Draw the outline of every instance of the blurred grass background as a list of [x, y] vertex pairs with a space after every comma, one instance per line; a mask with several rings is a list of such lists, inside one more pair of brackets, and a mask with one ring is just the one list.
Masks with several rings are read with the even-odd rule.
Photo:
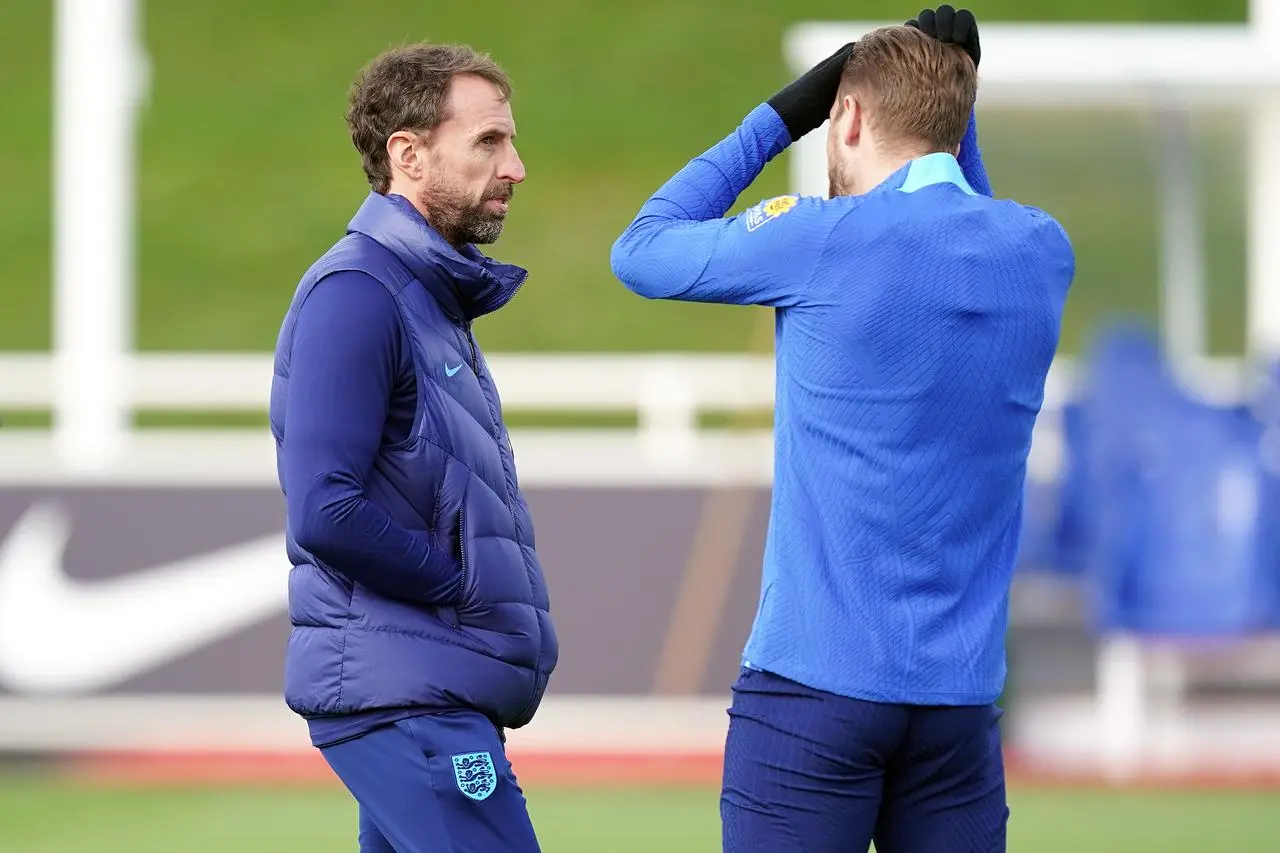
[[[519, 190], [505, 236], [490, 252], [532, 270], [530, 283], [510, 308], [478, 324], [479, 337], [490, 351], [741, 350], [752, 347], [756, 310], [643, 302], [615, 283], [608, 268], [609, 246], [650, 192], [790, 78], [780, 53], [784, 26], [804, 19], [906, 19], [918, 5], [871, 0], [862, 3], [656, 0], [646, 4], [493, 0], [481, 6], [384, 0], [375, 6], [329, 0], [151, 0], [143, 5], [153, 81], [140, 130], [138, 343], [146, 350], [269, 350], [297, 278], [336, 238], [367, 190], [342, 122], [347, 87], [361, 65], [387, 46], [420, 39], [465, 42], [494, 54], [515, 79], [515, 115], [530, 179]], [[997, 194], [1047, 208], [1063, 222], [1077, 247], [1078, 277], [1065, 322], [1063, 351], [1077, 352], [1096, 320], [1116, 311], [1153, 317], [1157, 303], [1157, 193], [1151, 117], [1136, 111], [1064, 112], [1047, 103], [1042, 111], [982, 111], [981, 140]], [[0, 777], [0, 850], [30, 852], [353, 850], [356, 807], [340, 789], [101, 790], [23, 777]], [[0, 3], [0, 98], [8, 117], [0, 142], [4, 202], [0, 210], [0, 350], [45, 350], [50, 339], [52, 3], [41, 0]], [[1271, 794], [1182, 792], [1050, 791], [1013, 790], [1010, 849], [1054, 853], [1273, 851], [1280, 833], [1280, 813]], [[639, 788], [631, 790], [533, 789], [528, 795], [548, 851], [707, 851], [719, 847], [715, 791]], [[1207, 111], [1197, 114], [1197, 167], [1203, 175], [1210, 282], [1210, 345], [1218, 353], [1240, 350], [1243, 314], [1245, 168], [1241, 116]], [[971, 4], [981, 20], [1241, 21], [1246, 0], [980, 0]], [[746, 193], [735, 209], [787, 189], [785, 154]], [[83, 127], [83, 145], [94, 145], [94, 127]]]
[[[242, 788], [104, 789], [35, 783], [21, 787], [0, 787], [0, 849], [24, 853], [64, 853], [71, 850], [98, 853], [185, 853], [295, 851], [334, 853], [355, 849], [356, 807], [346, 792], [329, 788], [273, 789]], [[1272, 853], [1280, 833], [1280, 811], [1274, 807], [1274, 794], [1238, 792], [1013, 790], [1008, 849], [1036, 853], [1202, 853], [1209, 851]], [[533, 788], [526, 792], [542, 848], [550, 853], [652, 853], [706, 853], [720, 848], [717, 791], [706, 788]]]
[[[756, 309], [652, 303], [630, 295], [613, 279], [607, 262], [610, 244], [649, 194], [686, 161], [730, 131], [744, 114], [791, 78], [780, 55], [783, 28], [804, 19], [907, 19], [918, 5], [895, 2], [660, 0], [645, 4], [493, 0], [482, 7], [387, 0], [378, 3], [224, 0], [152, 0], [143, 4], [152, 78], [140, 129], [137, 341], [142, 349], [269, 350], [298, 277], [336, 238], [367, 190], [343, 123], [347, 87], [363, 63], [387, 46], [419, 39], [461, 41], [492, 53], [514, 77], [514, 111], [530, 179], [519, 189], [504, 238], [489, 251], [532, 270], [530, 282], [510, 308], [477, 325], [489, 351], [748, 350]], [[1043, 111], [981, 111], [980, 136], [997, 194], [1047, 208], [1065, 224], [1078, 252], [1078, 278], [1067, 313], [1063, 350], [1076, 352], [1099, 316], [1116, 311], [1153, 317], [1157, 304], [1157, 194], [1150, 117], [1137, 111], [1066, 113], [1047, 104]], [[50, 339], [51, 2], [17, 0], [0, 5], [0, 91], [10, 119], [0, 140], [5, 202], [0, 208], [0, 350], [46, 349]], [[1239, 115], [1202, 113], [1197, 115], [1197, 166], [1204, 171], [1211, 280], [1210, 343], [1214, 351], [1237, 352], [1242, 341], [1244, 256], [1242, 135]], [[970, 4], [982, 20], [1244, 20], [1246, 0], [984, 0]], [[734, 210], [787, 189], [785, 154], [744, 195]], [[84, 127], [84, 146], [94, 145], [94, 128]]]

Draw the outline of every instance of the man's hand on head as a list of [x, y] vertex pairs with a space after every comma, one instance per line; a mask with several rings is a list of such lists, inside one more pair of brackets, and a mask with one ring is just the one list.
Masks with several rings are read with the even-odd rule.
[[905, 25], [918, 29], [925, 34], [944, 43], [961, 45], [974, 63], [976, 69], [981, 55], [977, 21], [969, 9], [958, 10], [944, 3], [935, 9], [923, 9], [916, 18], [907, 21]]
[[842, 47], [771, 97], [767, 102], [778, 114], [786, 126], [793, 142], [820, 126], [828, 119], [838, 91], [845, 64], [853, 49], [852, 41]]

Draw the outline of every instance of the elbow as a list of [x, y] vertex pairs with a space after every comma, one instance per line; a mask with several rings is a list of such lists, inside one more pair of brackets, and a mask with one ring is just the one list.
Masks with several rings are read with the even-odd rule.
[[296, 521], [291, 523], [291, 532], [295, 543], [300, 549], [326, 565], [331, 565], [340, 554], [340, 535], [333, 518], [322, 512], [303, 513]]
[[610, 266], [612, 274], [629, 290], [637, 293], [637, 287], [641, 284], [642, 278], [638, 273], [634, 243], [634, 225], [622, 233], [613, 244], [610, 253]]
[[316, 487], [324, 481], [318, 481], [290, 507], [290, 531], [295, 544], [320, 562], [330, 565], [341, 563], [348, 552], [348, 541], [351, 537], [350, 525], [342, 523], [347, 514], [344, 508], [345, 500], [337, 499], [325, 489]]
[[655, 275], [656, 267], [645, 255], [640, 245], [643, 239], [633, 223], [613, 244], [610, 255], [610, 266], [613, 274], [630, 292], [648, 299], [659, 299], [665, 295], [659, 281], [659, 277]]

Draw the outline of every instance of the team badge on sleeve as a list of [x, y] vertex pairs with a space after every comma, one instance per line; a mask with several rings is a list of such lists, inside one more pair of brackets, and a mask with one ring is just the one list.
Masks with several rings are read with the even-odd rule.
[[780, 196], [760, 202], [746, 211], [746, 226], [748, 231], [754, 231], [769, 221], [773, 220], [791, 210], [797, 204], [798, 196], [793, 194]]
[[452, 755], [452, 762], [456, 783], [459, 789], [465, 796], [478, 801], [485, 800], [495, 791], [497, 784], [497, 774], [489, 751]]

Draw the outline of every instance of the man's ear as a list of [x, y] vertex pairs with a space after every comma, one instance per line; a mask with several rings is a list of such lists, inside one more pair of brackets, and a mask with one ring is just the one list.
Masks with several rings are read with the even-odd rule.
[[841, 141], [844, 145], [853, 146], [859, 141], [864, 128], [865, 113], [859, 100], [852, 94], [843, 95], [845, 102], [842, 107], [848, 115], [847, 123], [844, 128], [841, 135]]
[[418, 136], [408, 131], [397, 131], [390, 136], [386, 146], [390, 165], [393, 171], [397, 171], [416, 181], [421, 179], [425, 172], [425, 164], [422, 160]]

